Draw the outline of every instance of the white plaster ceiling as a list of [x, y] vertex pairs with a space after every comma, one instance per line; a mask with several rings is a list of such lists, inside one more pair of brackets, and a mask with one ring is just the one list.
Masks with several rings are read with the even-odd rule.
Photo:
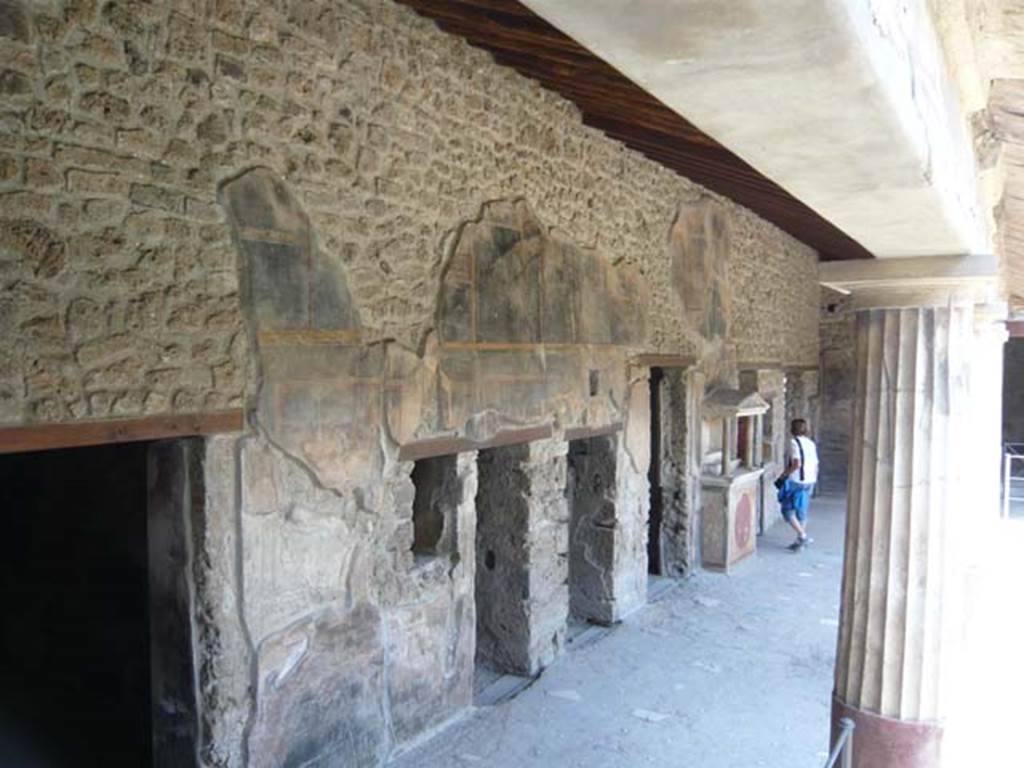
[[978, 188], [972, 142], [954, 78], [950, 77], [926, 0], [558, 0], [524, 0], [527, 6], [600, 56], [881, 258], [991, 253], [986, 214]]
[[951, 69], [956, 74], [962, 100], [969, 111], [976, 112], [976, 142], [985, 193], [994, 205], [1000, 264], [1011, 307], [1018, 316], [1024, 316], [1024, 3], [1019, 0], [929, 0]]

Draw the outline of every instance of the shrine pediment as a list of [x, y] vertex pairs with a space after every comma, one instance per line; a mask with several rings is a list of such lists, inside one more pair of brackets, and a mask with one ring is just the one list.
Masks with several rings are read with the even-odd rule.
[[717, 389], [708, 394], [702, 401], [702, 407], [705, 418], [729, 418], [760, 415], [766, 412], [771, 405], [756, 392], [744, 392], [732, 389]]

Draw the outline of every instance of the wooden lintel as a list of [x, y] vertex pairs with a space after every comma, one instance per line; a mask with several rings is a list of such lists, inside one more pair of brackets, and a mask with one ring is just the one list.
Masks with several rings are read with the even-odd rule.
[[667, 354], [649, 353], [642, 353], [634, 356], [630, 358], [630, 363], [637, 366], [642, 367], [681, 368], [688, 368], [696, 364], [696, 357], [692, 356]]
[[515, 444], [520, 444], [550, 438], [554, 432], [549, 424], [544, 426], [507, 430], [502, 430], [490, 439], [478, 441], [463, 437], [447, 437], [427, 439], [405, 444], [399, 449], [399, 460], [410, 461]]
[[778, 371], [791, 372], [814, 371], [820, 370], [818, 365], [791, 365], [776, 361], [754, 361], [750, 362], [741, 362], [737, 363], [737, 371]]
[[820, 370], [820, 366], [816, 364], [811, 365], [788, 365], [782, 366], [782, 369], [787, 372], [816, 372]]
[[0, 454], [92, 446], [104, 444], [131, 442], [242, 431], [245, 417], [241, 408], [226, 411], [198, 414], [167, 415], [58, 424], [49, 424], [0, 427]]
[[609, 435], [617, 433], [621, 431], [623, 427], [622, 422], [615, 422], [608, 425], [595, 427], [587, 426], [566, 429], [564, 433], [565, 439], [569, 441]]

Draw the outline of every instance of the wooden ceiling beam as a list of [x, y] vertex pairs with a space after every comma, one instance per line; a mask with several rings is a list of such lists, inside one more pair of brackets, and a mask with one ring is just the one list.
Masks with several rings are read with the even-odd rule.
[[741, 204], [817, 250], [822, 261], [872, 258], [865, 248], [691, 123], [585, 48], [515, 0], [397, 0], [438, 23], [441, 28], [492, 54], [498, 63], [511, 68], [574, 103], [581, 111], [583, 122], [679, 174]]

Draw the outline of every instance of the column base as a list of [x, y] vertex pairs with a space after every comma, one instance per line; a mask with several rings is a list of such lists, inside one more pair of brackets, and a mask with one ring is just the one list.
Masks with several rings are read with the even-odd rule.
[[834, 743], [840, 730], [839, 723], [842, 718], [849, 717], [855, 722], [853, 762], [854, 768], [939, 768], [943, 727], [940, 723], [905, 721], [886, 717], [847, 705], [837, 697], [833, 695], [831, 734], [830, 743]]

